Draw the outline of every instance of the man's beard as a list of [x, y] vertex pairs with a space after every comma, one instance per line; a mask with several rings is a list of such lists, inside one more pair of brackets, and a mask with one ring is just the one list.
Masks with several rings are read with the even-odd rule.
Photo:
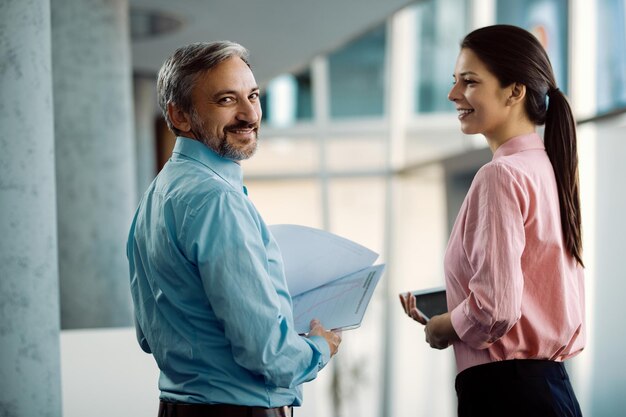
[[255, 133], [255, 140], [252, 148], [238, 149], [228, 142], [226, 135], [229, 130], [233, 130], [250, 127], [250, 123], [243, 122], [236, 125], [227, 126], [224, 130], [223, 135], [216, 137], [211, 135], [206, 129], [203, 121], [194, 110], [192, 111], [191, 118], [191, 127], [196, 139], [200, 141], [217, 153], [221, 157], [237, 161], [245, 160], [253, 156], [257, 149], [256, 130]]

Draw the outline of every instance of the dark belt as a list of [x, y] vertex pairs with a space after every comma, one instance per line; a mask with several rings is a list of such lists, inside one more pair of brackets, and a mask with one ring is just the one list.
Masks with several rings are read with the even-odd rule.
[[161, 401], [160, 404], [158, 417], [292, 417], [292, 407], [287, 406], [274, 408], [268, 408], [221, 404], [193, 404], [173, 403]]

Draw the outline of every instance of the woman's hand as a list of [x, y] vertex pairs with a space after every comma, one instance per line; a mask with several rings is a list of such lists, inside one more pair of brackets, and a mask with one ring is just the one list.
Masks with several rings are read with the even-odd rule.
[[450, 312], [435, 316], [429, 320], [424, 329], [426, 342], [434, 349], [444, 349], [451, 345], [453, 341], [460, 340], [451, 322]]
[[458, 336], [452, 325], [450, 317], [450, 313], [435, 316], [427, 321], [419, 312], [416, 307], [416, 301], [415, 297], [412, 293], [408, 292], [399, 296], [403, 308], [406, 314], [414, 320], [424, 325], [425, 339], [430, 346], [435, 349], [444, 349], [451, 345], [453, 341], [459, 340]]
[[408, 292], [399, 295], [400, 301], [406, 314], [414, 320], [426, 326], [427, 321], [419, 312], [416, 307], [416, 300], [414, 295], [410, 292]]

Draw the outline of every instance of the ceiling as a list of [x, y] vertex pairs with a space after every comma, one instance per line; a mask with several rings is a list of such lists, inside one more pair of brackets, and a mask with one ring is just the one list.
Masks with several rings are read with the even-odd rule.
[[[130, 0], [133, 27], [132, 58], [135, 72], [142, 74], [156, 74], [162, 63], [177, 47], [194, 42], [216, 40], [230, 40], [240, 43], [251, 51], [251, 62], [257, 81], [261, 84], [282, 73], [296, 71], [304, 67], [317, 55], [334, 49], [381, 23], [394, 12], [416, 1], [414, 0], [273, 0], [181, 0], [176, 2], [169, 0]], [[160, 26], [171, 31], [155, 35], [141, 35], [142, 28]], [[158, 20], [156, 24], [144, 24], [149, 20], [140, 18], [153, 13], [166, 18]]]

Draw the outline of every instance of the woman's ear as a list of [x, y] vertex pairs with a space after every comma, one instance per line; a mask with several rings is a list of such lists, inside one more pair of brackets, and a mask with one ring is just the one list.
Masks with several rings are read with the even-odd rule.
[[167, 110], [169, 118], [173, 126], [180, 131], [184, 133], [189, 133], [191, 130], [191, 121], [189, 115], [185, 112], [178, 108], [175, 104], [170, 102], [167, 106]]
[[526, 87], [524, 84], [518, 83], [513, 83], [510, 87], [510, 94], [507, 100], [507, 105], [512, 105], [523, 102], [524, 97], [525, 99]]

